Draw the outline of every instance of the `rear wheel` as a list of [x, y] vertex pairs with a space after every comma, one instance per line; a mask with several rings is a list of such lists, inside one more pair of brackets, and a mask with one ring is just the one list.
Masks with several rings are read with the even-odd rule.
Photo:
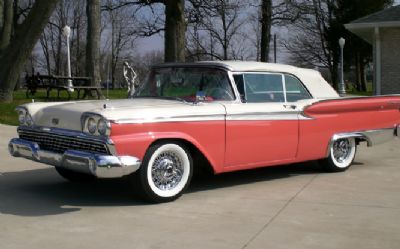
[[72, 182], [86, 182], [95, 180], [96, 178], [92, 175], [82, 173], [73, 171], [63, 168], [59, 167], [55, 167], [55, 168], [59, 175], [68, 180]]
[[172, 201], [180, 197], [189, 184], [191, 180], [193, 169], [193, 162], [190, 154], [183, 144], [176, 142], [165, 142], [152, 145], [147, 151], [139, 171], [132, 175], [136, 187], [140, 188], [143, 197], [149, 201], [159, 203]]
[[329, 172], [338, 172], [347, 170], [353, 162], [356, 154], [356, 143], [355, 138], [342, 138], [336, 140], [330, 145], [328, 158], [323, 159], [319, 161], [322, 166]]

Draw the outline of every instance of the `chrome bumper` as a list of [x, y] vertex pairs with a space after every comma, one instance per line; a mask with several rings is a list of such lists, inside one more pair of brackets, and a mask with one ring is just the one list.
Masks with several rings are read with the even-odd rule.
[[91, 153], [73, 150], [68, 150], [61, 154], [49, 151], [41, 150], [37, 143], [17, 138], [13, 138], [9, 143], [9, 151], [12, 156], [17, 157], [23, 157], [35, 161], [79, 172], [93, 175], [99, 178], [116, 178], [131, 174], [132, 173], [139, 169], [141, 162], [138, 158], [130, 156], [119, 156], [95, 154]]
[[385, 143], [391, 140], [396, 137], [400, 137], [400, 125], [397, 125], [393, 128], [388, 128], [372, 130], [343, 133], [335, 134], [332, 139], [332, 141], [343, 138], [349, 138], [351, 137], [359, 139], [359, 140], [367, 142], [368, 147]]

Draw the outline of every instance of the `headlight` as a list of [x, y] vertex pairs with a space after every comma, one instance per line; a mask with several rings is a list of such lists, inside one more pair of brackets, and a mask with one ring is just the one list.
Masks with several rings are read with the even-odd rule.
[[20, 110], [22, 109], [18, 110], [18, 119], [21, 125], [24, 124], [25, 124], [26, 111], [24, 110]]
[[25, 121], [26, 125], [31, 126], [33, 125], [33, 120], [29, 113], [27, 113], [25, 117]]
[[34, 123], [32, 118], [28, 111], [25, 108], [21, 107], [17, 107], [16, 109], [18, 113], [18, 118], [20, 125], [32, 126]]
[[108, 127], [107, 121], [102, 118], [102, 119], [99, 120], [97, 124], [97, 128], [100, 135], [105, 135], [107, 131]]
[[107, 119], [102, 116], [98, 114], [92, 113], [84, 113], [81, 118], [82, 130], [84, 132], [93, 135], [97, 135], [106, 136], [110, 135], [110, 131], [111, 127], [110, 123]]
[[97, 124], [94, 118], [89, 118], [87, 124], [87, 128], [89, 132], [89, 133], [94, 134], [97, 130]]

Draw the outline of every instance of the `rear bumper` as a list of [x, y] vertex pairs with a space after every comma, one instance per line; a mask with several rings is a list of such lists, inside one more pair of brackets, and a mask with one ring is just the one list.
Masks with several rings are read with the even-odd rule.
[[37, 143], [17, 138], [13, 138], [9, 143], [9, 151], [12, 156], [17, 157], [23, 157], [38, 162], [68, 169], [74, 171], [93, 175], [99, 178], [116, 178], [131, 174], [139, 169], [141, 162], [138, 158], [130, 156], [118, 156], [97, 154], [73, 150], [67, 150], [62, 154], [44, 150], [41, 150]]
[[355, 132], [343, 133], [335, 134], [332, 139], [332, 141], [339, 139], [352, 137], [367, 142], [368, 147], [385, 143], [395, 138], [396, 137], [400, 137], [400, 125], [397, 125], [393, 128], [388, 128], [372, 130], [361, 131]]

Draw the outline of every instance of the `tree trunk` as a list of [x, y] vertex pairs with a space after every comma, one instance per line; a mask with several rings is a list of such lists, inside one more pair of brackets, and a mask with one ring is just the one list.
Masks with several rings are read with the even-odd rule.
[[4, 0], [0, 0], [0, 34], [2, 34], [3, 25], [4, 21], [3, 23], [4, 19]]
[[186, 25], [184, 15], [184, 10], [185, 6], [184, 4], [184, 0], [165, 0], [165, 13], [166, 17], [165, 26], [165, 62], [185, 62], [185, 39]]
[[270, 0], [264, 0], [262, 1], [261, 10], [261, 54], [260, 58], [262, 62], [268, 62], [269, 60], [270, 41], [271, 37], [271, 33], [272, 11], [272, 1]]
[[3, 27], [1, 34], [0, 41], [0, 57], [2, 53], [6, 48], [7, 48], [10, 43], [12, 34], [12, 30], [13, 26], [14, 18], [13, 0], [4, 0], [4, 4]]
[[87, 0], [86, 12], [88, 20], [87, 40], [86, 49], [86, 72], [87, 76], [91, 78], [91, 86], [100, 86], [101, 79], [100, 74], [100, 45], [101, 25], [100, 4], [100, 0]]
[[0, 56], [0, 80], [0, 102], [7, 102], [12, 101], [13, 97], [12, 93], [21, 71], [26, 61], [29, 57], [43, 30], [55, 8], [56, 4], [59, 0], [50, 0], [46, 1], [36, 1], [33, 6], [28, 15], [24, 21], [15, 32], [15, 35], [9, 45]]
[[361, 83], [363, 76], [363, 72], [362, 74], [361, 68], [360, 53], [356, 51], [355, 54], [355, 83], [357, 91], [361, 91]]
[[360, 81], [361, 88], [360, 90], [364, 92], [368, 91], [367, 90], [366, 79], [366, 72], [365, 68], [366, 64], [365, 60], [363, 56], [361, 56], [360, 59], [360, 63], [361, 79], [361, 83]]
[[331, 79], [332, 83], [332, 87], [337, 90], [339, 89], [339, 83], [338, 85], [339, 81], [338, 72], [339, 67], [338, 69], [338, 65], [339, 64], [335, 63], [334, 64], [331, 68], [330, 66]]

